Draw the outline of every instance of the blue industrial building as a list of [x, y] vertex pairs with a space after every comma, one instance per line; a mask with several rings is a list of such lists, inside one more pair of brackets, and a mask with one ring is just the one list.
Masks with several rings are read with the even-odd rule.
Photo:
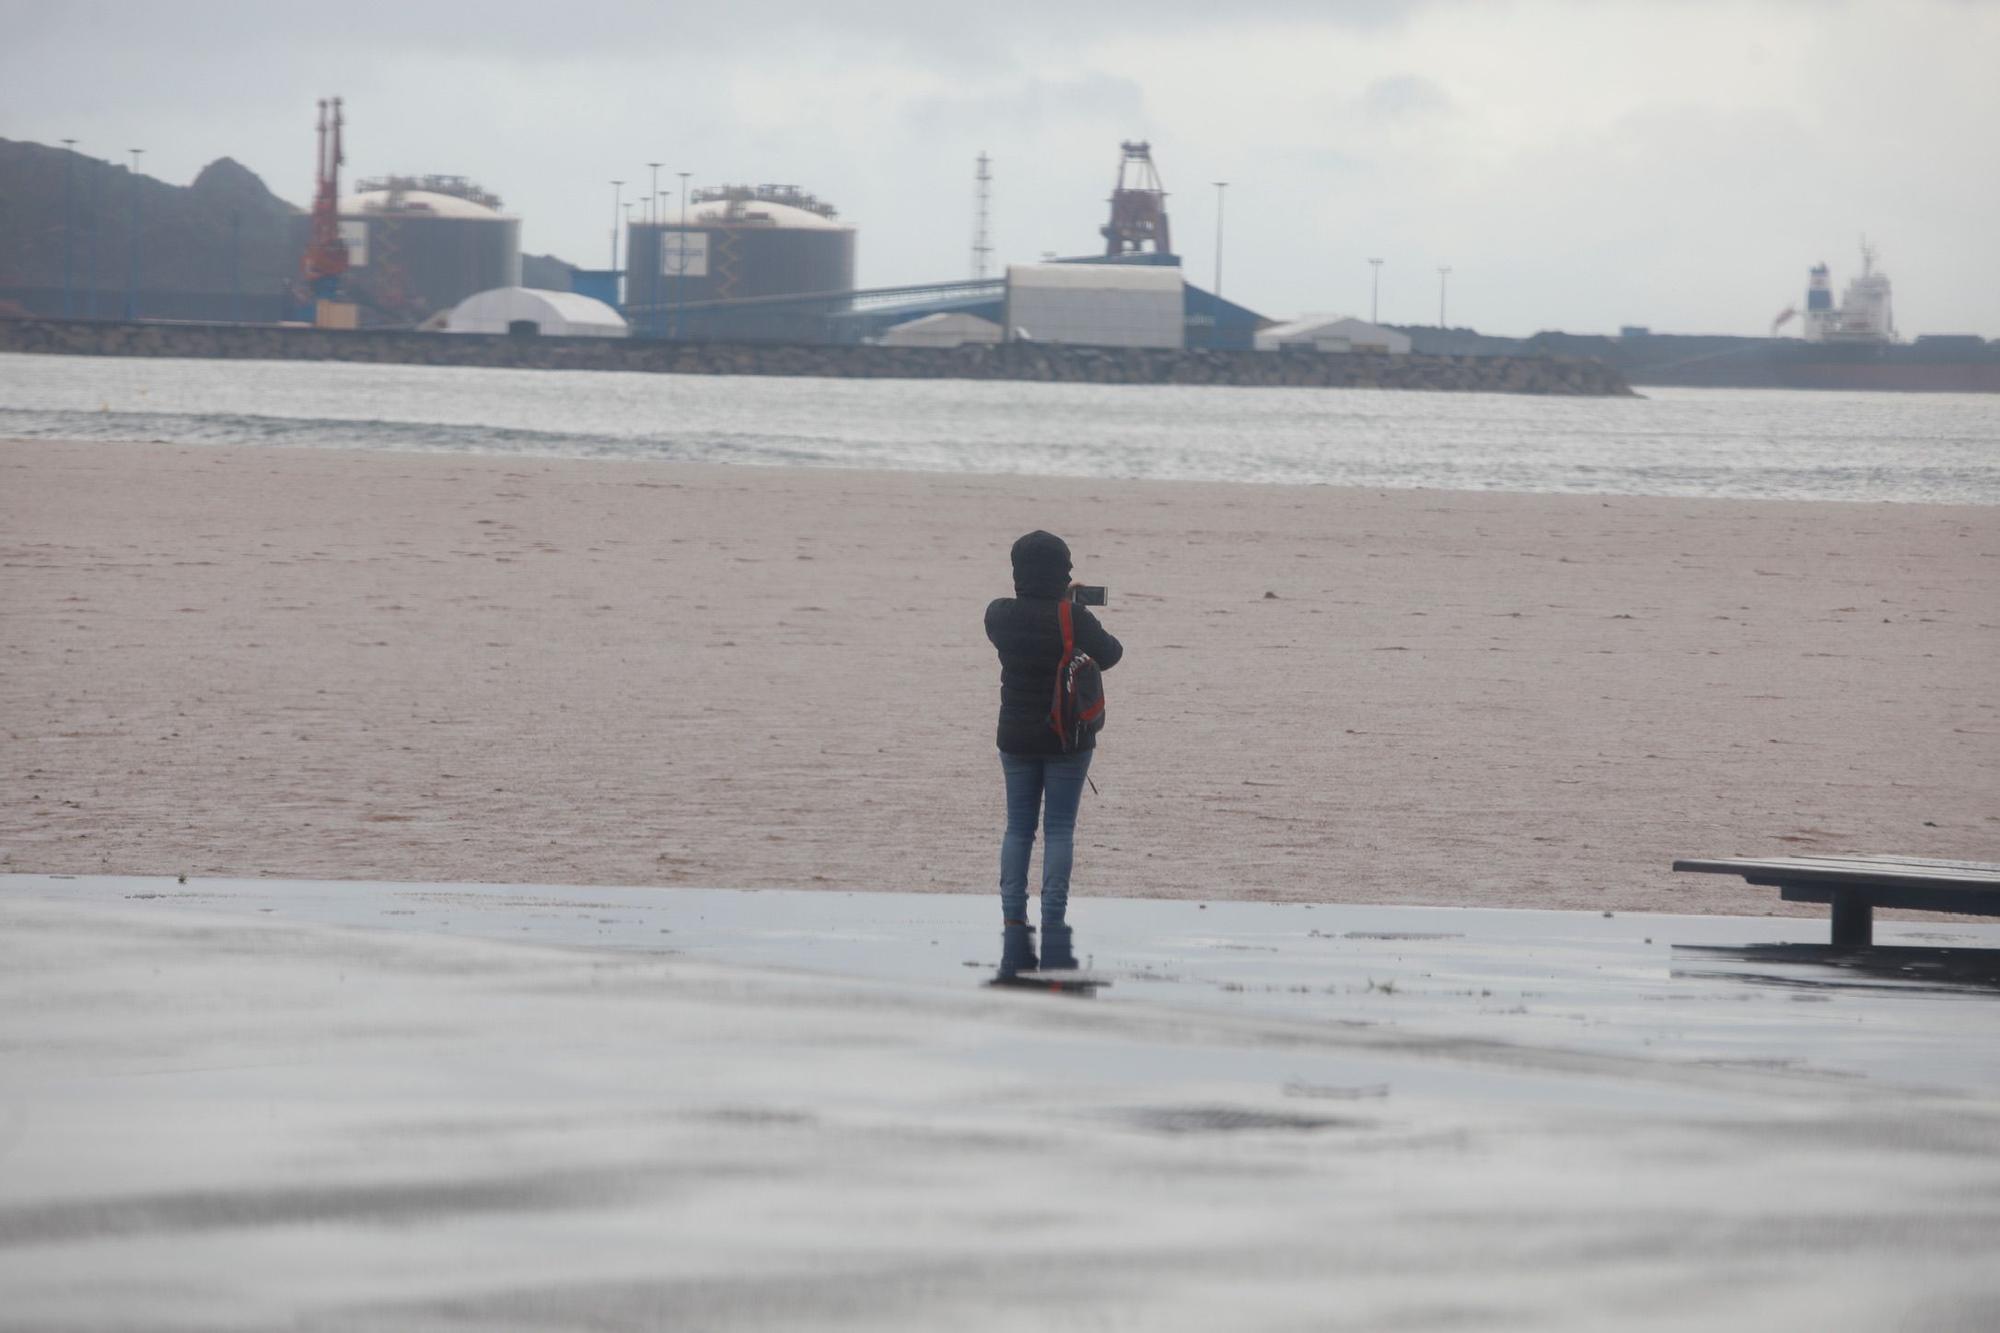
[[[964, 313], [1005, 326], [1005, 278], [993, 278], [849, 291], [675, 304], [627, 304], [624, 309], [636, 336], [712, 341], [775, 342], [810, 344], [854, 344], [872, 341], [896, 325], [938, 313]], [[1252, 350], [1256, 330], [1271, 322], [1254, 311], [1191, 284], [1183, 284], [1186, 347]], [[1094, 256], [1055, 261], [1069, 263], [1137, 263], [1178, 265], [1178, 256], [1148, 254], [1113, 258]]]

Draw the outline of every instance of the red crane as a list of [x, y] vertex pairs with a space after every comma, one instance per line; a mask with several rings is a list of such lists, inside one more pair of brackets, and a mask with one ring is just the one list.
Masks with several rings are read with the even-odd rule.
[[1099, 230], [1106, 240], [1106, 256], [1139, 253], [1149, 241], [1157, 253], [1172, 254], [1164, 189], [1150, 154], [1150, 143], [1145, 141], [1121, 142], [1121, 158], [1111, 201], [1110, 221]]
[[341, 98], [318, 101], [318, 156], [310, 238], [302, 259], [302, 277], [309, 295], [316, 300], [336, 299], [340, 279], [349, 267], [348, 249], [340, 234], [338, 211], [339, 169], [344, 161], [341, 133], [343, 123]]

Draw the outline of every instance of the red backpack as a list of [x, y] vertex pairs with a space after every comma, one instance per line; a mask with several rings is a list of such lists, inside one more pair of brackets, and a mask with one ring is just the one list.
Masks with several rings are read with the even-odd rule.
[[1106, 708], [1101, 669], [1091, 656], [1075, 648], [1071, 603], [1067, 599], [1057, 602], [1063, 646], [1048, 722], [1059, 738], [1063, 753], [1074, 753], [1081, 749], [1083, 740], [1101, 730], [1106, 720]]

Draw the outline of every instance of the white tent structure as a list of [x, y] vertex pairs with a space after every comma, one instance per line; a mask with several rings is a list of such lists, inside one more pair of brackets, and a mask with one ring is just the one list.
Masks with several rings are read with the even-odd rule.
[[443, 330], [452, 333], [507, 334], [524, 325], [532, 325], [535, 333], [546, 336], [579, 336], [624, 337], [629, 331], [625, 320], [616, 310], [601, 301], [577, 293], [506, 286], [478, 293], [463, 299], [442, 317]]
[[992, 321], [961, 312], [939, 312], [896, 325], [885, 331], [877, 341], [882, 346], [955, 347], [968, 344], [998, 344], [1002, 339], [1002, 328]]
[[1260, 351], [1274, 351], [1286, 348], [1305, 348], [1325, 352], [1366, 352], [1408, 354], [1412, 349], [1411, 339], [1405, 334], [1352, 317], [1322, 315], [1305, 317], [1261, 330], [1255, 334], [1255, 348]]

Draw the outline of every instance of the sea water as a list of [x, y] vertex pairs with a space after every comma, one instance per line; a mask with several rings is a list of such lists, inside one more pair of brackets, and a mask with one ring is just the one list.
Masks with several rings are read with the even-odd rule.
[[500, 455], [1371, 487], [1771, 499], [2000, 504], [2000, 396], [1720, 389], [1649, 388], [1636, 398], [1562, 398], [1385, 390], [1090, 385], [1017, 382], [699, 376], [356, 364], [0, 355], [0, 438], [291, 446]]

